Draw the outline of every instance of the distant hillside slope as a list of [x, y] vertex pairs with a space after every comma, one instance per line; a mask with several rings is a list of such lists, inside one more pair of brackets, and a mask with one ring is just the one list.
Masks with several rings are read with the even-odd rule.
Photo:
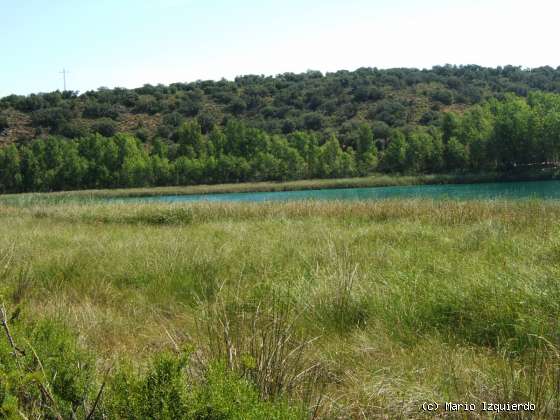
[[288, 134], [297, 130], [315, 131], [326, 135], [334, 132], [342, 144], [347, 143], [349, 134], [360, 124], [367, 123], [372, 129], [376, 139], [388, 139], [391, 128], [421, 125], [440, 125], [442, 111], [454, 110], [460, 112], [466, 108], [492, 97], [502, 98], [508, 92], [523, 96], [534, 90], [560, 93], [560, 70], [547, 67], [531, 69], [509, 66], [494, 69], [471, 65], [434, 67], [430, 70], [404, 69], [381, 70], [369, 68], [323, 74], [314, 70], [299, 74], [287, 73], [272, 77], [250, 75], [237, 78], [233, 81], [202, 81], [153, 86], [149, 84], [137, 89], [103, 88], [78, 95], [74, 92], [54, 92], [21, 96], [13, 95], [0, 99], [0, 143], [23, 142], [50, 134], [73, 138], [82, 137], [94, 131], [107, 136], [120, 132], [133, 133], [144, 142], [157, 138], [173, 140], [182, 121], [196, 118], [205, 133], [214, 125], [225, 125], [230, 118], [244, 121], [247, 125], [262, 129], [271, 134], [277, 133]]
[[0, 129], [2, 133], [0, 152], [0, 193], [97, 188], [118, 188], [256, 181], [277, 181], [364, 176], [377, 172], [417, 174], [436, 173], [519, 173], [524, 170], [540, 177], [542, 171], [557, 173], [560, 162], [560, 71], [547, 68], [528, 70], [512, 67], [489, 69], [474, 66], [450, 67], [429, 70], [397, 69], [390, 70], [360, 69], [353, 72], [285, 74], [274, 77], [244, 76], [232, 81], [203, 81], [186, 84], [147, 86], [136, 89], [101, 89], [79, 95], [69, 91], [25, 96], [10, 96], [0, 100]]

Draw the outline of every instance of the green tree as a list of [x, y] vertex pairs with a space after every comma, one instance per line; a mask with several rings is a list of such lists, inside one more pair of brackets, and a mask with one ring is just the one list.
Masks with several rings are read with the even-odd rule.
[[22, 187], [22, 176], [20, 168], [21, 161], [19, 151], [15, 145], [12, 144], [0, 149], [0, 191], [4, 193], [9, 192], [19, 192]]
[[374, 142], [374, 138], [372, 130], [367, 124], [361, 124], [358, 128], [356, 147], [357, 161], [359, 172], [362, 176], [372, 172], [376, 169], [378, 161], [377, 156], [377, 149]]
[[507, 96], [505, 100], [501, 102], [496, 102], [495, 109], [496, 114], [493, 133], [491, 140], [491, 152], [496, 159], [499, 166], [506, 169], [520, 163], [529, 163], [534, 161], [534, 149], [533, 145], [534, 139], [530, 136], [529, 127], [529, 123], [531, 111], [527, 103], [524, 99], [512, 96]]
[[399, 130], [394, 130], [391, 135], [388, 145], [383, 155], [382, 164], [383, 169], [390, 172], [402, 172], [405, 168], [408, 147], [404, 133]]
[[195, 120], [190, 120], [181, 125], [177, 132], [177, 137], [179, 145], [178, 151], [180, 156], [184, 156], [190, 158], [199, 158], [207, 155], [207, 141], [201, 130], [200, 124]]
[[340, 147], [338, 140], [335, 135], [331, 135], [325, 143], [321, 147], [319, 153], [319, 174], [321, 177], [332, 178], [340, 176], [344, 173], [343, 156], [343, 152]]
[[447, 169], [453, 172], [458, 171], [464, 170], [468, 168], [469, 160], [468, 151], [467, 147], [463, 144], [455, 137], [451, 137], [446, 145], [445, 152], [445, 162]]

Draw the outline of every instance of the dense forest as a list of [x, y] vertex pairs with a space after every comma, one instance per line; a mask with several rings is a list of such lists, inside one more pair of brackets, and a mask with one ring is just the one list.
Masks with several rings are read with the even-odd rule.
[[528, 70], [510, 66], [494, 69], [471, 66], [444, 66], [426, 70], [406, 69], [341, 71], [324, 75], [316, 71], [272, 77], [246, 76], [230, 81], [202, 81], [153, 86], [147, 85], [137, 89], [105, 88], [80, 94], [68, 91], [23, 96], [11, 95], [0, 100], [0, 192], [43, 191], [89, 188], [100, 188], [357, 176], [378, 172], [419, 173], [505, 171], [530, 165], [554, 165], [560, 158], [560, 69], [544, 68]]

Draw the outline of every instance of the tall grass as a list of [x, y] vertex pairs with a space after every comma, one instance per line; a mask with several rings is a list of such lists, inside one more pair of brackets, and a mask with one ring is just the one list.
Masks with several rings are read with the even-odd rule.
[[311, 417], [315, 417], [319, 411], [324, 383], [322, 379], [323, 371], [320, 363], [309, 359], [306, 352], [319, 337], [303, 338], [297, 323], [302, 314], [298, 313], [291, 299], [274, 294], [258, 301], [242, 300], [237, 296], [224, 297], [220, 296], [218, 300], [204, 309], [198, 325], [198, 335], [202, 340], [203, 357], [216, 360], [224, 360], [231, 371], [236, 372], [256, 385], [262, 397], [267, 400], [274, 399], [287, 395], [303, 400], [309, 409]]
[[[18, 309], [32, 323], [54, 318], [76, 334], [79, 345], [95, 355], [98, 378], [102, 378], [106, 364], [129, 360], [133, 367], [121, 379], [130, 378], [138, 389], [148, 389], [149, 373], [179, 361], [153, 361], [153, 355], [192, 349], [187, 377], [198, 383], [229, 384], [241, 379], [260, 401], [282, 404], [305, 401], [308, 415], [326, 418], [420, 418], [422, 401], [504, 402], [530, 401], [537, 405], [537, 417], [558, 418], [558, 365], [560, 298], [560, 203], [542, 201], [470, 201], [391, 200], [380, 202], [342, 202], [143, 204], [81, 203], [0, 205], [0, 277], [7, 306]], [[196, 401], [211, 401], [207, 387]], [[113, 407], [126, 407], [126, 400], [114, 400]], [[102, 379], [91, 388], [98, 391]]]

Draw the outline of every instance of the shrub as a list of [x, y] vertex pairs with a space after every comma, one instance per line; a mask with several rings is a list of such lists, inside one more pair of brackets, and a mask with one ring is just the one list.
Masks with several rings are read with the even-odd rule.
[[303, 116], [303, 125], [305, 129], [312, 130], [319, 130], [322, 128], [323, 124], [323, 120], [322, 116], [318, 113], [309, 113]]
[[404, 124], [406, 120], [406, 113], [407, 109], [401, 102], [394, 100], [389, 99], [385, 99], [379, 102], [378, 102], [373, 115], [369, 115], [370, 118], [374, 116], [377, 120], [381, 120], [391, 126], [400, 126]]
[[139, 127], [141, 128], [136, 129], [134, 133], [135, 137], [136, 137], [143, 142], [147, 142], [148, 141], [150, 137], [150, 133], [149, 130], [143, 127]]
[[64, 123], [61, 127], [59, 131], [62, 136], [69, 138], [80, 138], [84, 137], [89, 134], [89, 130], [86, 126], [75, 121], [69, 121], [71, 122]]
[[85, 107], [82, 115], [87, 118], [108, 118], [115, 119], [118, 117], [118, 113], [115, 107], [111, 104], [94, 101], [95, 102], [88, 102]]
[[51, 108], [45, 108], [37, 110], [32, 112], [31, 116], [32, 124], [35, 126], [43, 127], [51, 129], [53, 131], [58, 131], [71, 117], [71, 113], [68, 109], [61, 107], [53, 107]]
[[137, 113], [143, 113], [154, 114], [162, 110], [161, 104], [154, 96], [150, 95], [140, 95], [137, 100], [133, 110]]
[[111, 119], [103, 118], [96, 121], [91, 127], [93, 132], [101, 134], [102, 136], [109, 137], [115, 135], [116, 131], [116, 124]]
[[430, 96], [432, 97], [430, 98], [435, 101], [440, 102], [445, 105], [449, 105], [453, 103], [453, 95], [451, 91], [444, 89], [440, 89], [433, 91]]
[[282, 399], [272, 402], [262, 401], [254, 385], [227, 369], [224, 363], [214, 362], [204, 369], [201, 376], [197, 377], [189, 371], [188, 355], [164, 353], [153, 360], [146, 372], [142, 373], [134, 370], [128, 366], [121, 369], [110, 382], [104, 412], [109, 418], [132, 419], [142, 419], [147, 418], [167, 420], [186, 419], [297, 419], [304, 418], [304, 410], [296, 406], [292, 407]]
[[6, 129], [9, 128], [9, 124], [7, 116], [3, 115], [0, 115], [0, 133]]
[[239, 115], [243, 113], [247, 108], [247, 106], [246, 102], [241, 99], [236, 97], [231, 102], [228, 107], [229, 112], [230, 112], [235, 115]]
[[[91, 356], [78, 348], [75, 338], [68, 330], [51, 321], [42, 321], [34, 325], [25, 324], [15, 320], [11, 323], [10, 336], [2, 335], [0, 342], [0, 414], [7, 418], [16, 413], [26, 413], [28, 417], [39, 418], [44, 417], [51, 418], [60, 417], [64, 418], [85, 417], [86, 413], [84, 407], [90, 403], [94, 396], [96, 385], [94, 378], [93, 362]], [[2, 308], [2, 321], [8, 317]], [[10, 318], [17, 318], [17, 311]]]
[[185, 373], [187, 359], [183, 357], [178, 357], [168, 354], [164, 354], [156, 357], [146, 373], [142, 375], [127, 366], [121, 369], [110, 382], [105, 411], [115, 417], [123, 419], [139, 419], [143, 418], [162, 419], [180, 419], [186, 417], [188, 408], [187, 402], [186, 371]]
[[211, 360], [195, 373], [189, 366], [189, 351], [174, 353], [165, 352], [154, 357], [145, 369], [131, 367], [131, 363], [123, 363], [112, 372], [108, 371], [103, 375], [95, 375], [93, 357], [79, 348], [75, 336], [62, 326], [52, 321], [43, 321], [33, 324], [17, 321], [18, 310], [9, 316], [2, 307], [1, 320], [9, 324], [9, 334], [3, 334], [0, 341], [0, 418], [67, 418], [174, 419], [295, 419], [304, 418], [304, 407], [300, 404], [291, 405], [282, 395], [273, 401], [262, 400], [255, 383], [226, 368], [225, 361]]

